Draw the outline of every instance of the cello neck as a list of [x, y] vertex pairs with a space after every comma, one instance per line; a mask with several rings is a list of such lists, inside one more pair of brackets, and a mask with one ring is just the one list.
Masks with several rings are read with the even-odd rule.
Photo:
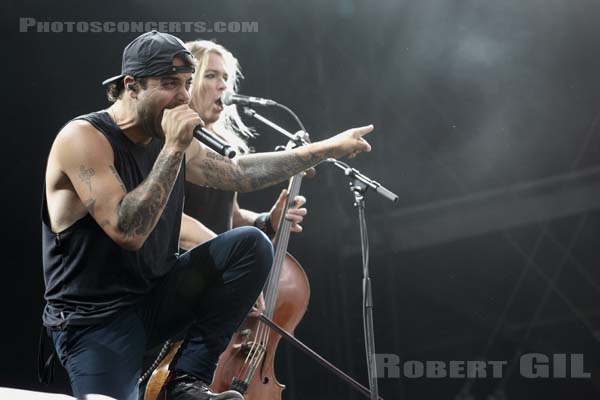
[[274, 242], [274, 255], [272, 267], [264, 290], [265, 302], [265, 310], [264, 314], [270, 318], [273, 316], [278, 288], [282, 267], [287, 251], [291, 230], [292, 222], [284, 217], [288, 209], [294, 206], [296, 196], [300, 193], [300, 188], [305, 172], [301, 172], [290, 179], [288, 187], [288, 195], [285, 206], [280, 219]]

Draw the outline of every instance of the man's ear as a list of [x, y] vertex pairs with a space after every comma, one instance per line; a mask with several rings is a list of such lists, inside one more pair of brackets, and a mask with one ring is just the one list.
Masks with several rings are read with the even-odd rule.
[[127, 75], [124, 79], [124, 84], [126, 92], [133, 98], [137, 98], [137, 92], [139, 87], [138, 84], [133, 77]]

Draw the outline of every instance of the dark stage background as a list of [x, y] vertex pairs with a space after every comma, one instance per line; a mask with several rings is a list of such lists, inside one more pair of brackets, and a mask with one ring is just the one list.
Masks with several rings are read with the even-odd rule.
[[[258, 33], [175, 33], [183, 39], [213, 38], [237, 54], [246, 76], [240, 92], [277, 100], [297, 111], [315, 141], [352, 126], [374, 123], [373, 152], [351, 161], [352, 165], [401, 195], [397, 206], [371, 193], [367, 197], [367, 214], [371, 243], [371, 270], [374, 286], [376, 346], [378, 353], [397, 354], [401, 360], [507, 360], [503, 379], [380, 378], [380, 396], [389, 399], [592, 399], [600, 395], [600, 248], [600, 74], [600, 3], [596, 0], [348, 0], [288, 2], [262, 1], [144, 1], [96, 2], [11, 0], [2, 4], [3, 166], [2, 312], [0, 386], [69, 393], [65, 375], [60, 372], [54, 385], [45, 388], [35, 382], [35, 358], [43, 299], [41, 266], [39, 210], [46, 156], [56, 131], [71, 117], [108, 106], [100, 82], [120, 70], [121, 50], [137, 33], [55, 33], [19, 32], [19, 16], [53, 21], [257, 21]], [[310, 211], [303, 234], [293, 236], [290, 251], [300, 260], [310, 278], [312, 293], [309, 309], [296, 336], [363, 383], [367, 383], [361, 316], [361, 271], [357, 217], [345, 179], [339, 171], [322, 165], [315, 180], [306, 180], [303, 189]], [[287, 386], [284, 399], [361, 399], [331, 374], [286, 344], [281, 345], [277, 357], [277, 375]], [[583, 353], [590, 379], [527, 379], [519, 375], [519, 354]], [[282, 186], [240, 197], [243, 207], [260, 210], [268, 209]], [[253, 122], [263, 136], [250, 144], [265, 152], [283, 141], [270, 130]], [[277, 110], [264, 110], [264, 114], [294, 131], [292, 119]]]

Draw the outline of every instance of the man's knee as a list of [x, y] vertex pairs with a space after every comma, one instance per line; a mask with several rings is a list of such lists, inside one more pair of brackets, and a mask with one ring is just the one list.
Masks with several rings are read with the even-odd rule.
[[238, 237], [239, 240], [246, 241], [253, 244], [256, 247], [257, 251], [262, 251], [270, 253], [272, 256], [273, 250], [272, 243], [268, 237], [262, 231], [255, 227], [251, 226], [242, 226], [244, 227], [239, 227], [232, 230], [229, 232], [235, 233]]
[[273, 247], [269, 238], [260, 230], [254, 227], [248, 226], [233, 229], [238, 236], [240, 240], [248, 244], [247, 249], [252, 253], [256, 260], [256, 267], [264, 269], [268, 272], [270, 269], [273, 259]]

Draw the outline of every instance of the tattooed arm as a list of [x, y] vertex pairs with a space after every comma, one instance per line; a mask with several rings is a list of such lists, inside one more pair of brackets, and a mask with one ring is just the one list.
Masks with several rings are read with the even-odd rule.
[[[153, 229], [162, 213], [180, 168], [184, 152], [178, 149], [166, 146], [159, 155], [150, 173], [140, 185], [128, 193], [114, 166], [114, 156], [112, 148], [105, 137], [86, 121], [73, 121], [65, 126], [56, 138], [50, 153], [46, 178], [48, 187], [53, 175], [66, 176], [69, 186], [79, 201], [105, 232], [121, 247], [131, 250], [139, 249]], [[52, 204], [48, 195], [50, 215], [60, 215], [77, 209], [78, 205]]]
[[231, 191], [247, 192], [271, 186], [313, 166], [325, 159], [332, 157], [337, 158], [345, 156], [353, 157], [362, 151], [370, 151], [370, 145], [361, 137], [372, 131], [372, 126], [350, 129], [328, 139], [310, 144], [296, 149], [279, 152], [273, 152], [245, 155], [233, 160], [228, 159], [203, 146], [194, 138], [186, 153], [186, 179], [195, 184]]

